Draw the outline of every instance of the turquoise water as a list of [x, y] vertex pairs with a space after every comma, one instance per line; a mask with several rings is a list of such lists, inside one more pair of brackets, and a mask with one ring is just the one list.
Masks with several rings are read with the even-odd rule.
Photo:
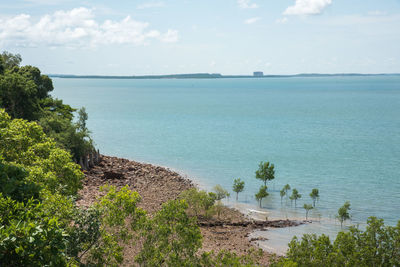
[[[400, 218], [400, 76], [382, 77], [285, 78], [256, 79], [180, 80], [118, 80], [96, 79], [53, 79], [55, 87], [53, 94], [74, 107], [85, 106], [89, 114], [88, 126], [92, 130], [94, 139], [102, 153], [171, 167], [186, 173], [208, 189], [218, 183], [231, 190], [233, 179], [239, 177], [246, 181], [245, 190], [239, 197], [240, 202], [255, 204], [253, 196], [261, 184], [253, 175], [260, 161], [272, 161], [276, 167], [276, 180], [269, 184], [270, 195], [262, 205], [274, 213], [304, 216], [303, 203], [312, 203], [309, 194], [312, 188], [319, 188], [321, 197], [313, 213], [313, 217], [334, 218], [338, 208], [347, 200], [351, 202], [353, 223], [365, 222], [369, 216], [374, 215], [385, 219], [388, 224], [395, 224]], [[303, 196], [298, 202], [296, 209], [286, 202], [281, 206], [279, 191], [286, 182], [297, 188]]]

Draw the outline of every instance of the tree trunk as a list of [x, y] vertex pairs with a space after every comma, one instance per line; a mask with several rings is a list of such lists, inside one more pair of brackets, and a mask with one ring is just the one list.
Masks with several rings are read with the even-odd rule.
[[94, 165], [93, 157], [93, 153], [91, 153], [93, 152], [89, 153], [89, 167], [92, 168], [93, 168], [95, 164]]

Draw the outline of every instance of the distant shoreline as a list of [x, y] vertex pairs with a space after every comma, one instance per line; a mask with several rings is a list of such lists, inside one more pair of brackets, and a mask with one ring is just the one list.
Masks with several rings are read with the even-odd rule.
[[285, 75], [265, 75], [261, 76], [245, 75], [223, 75], [216, 73], [194, 73], [192, 74], [181, 74], [159, 75], [152, 75], [130, 76], [124, 76], [102, 75], [81, 75], [59, 74], [48, 74], [49, 77], [54, 78], [73, 78], [96, 79], [215, 79], [238, 78], [253, 78], [257, 79], [264, 78], [285, 78], [308, 77], [359, 77], [382, 76], [400, 76], [400, 73], [389, 73], [373, 74], [351, 73], [322, 74], [314, 73], [303, 74]]

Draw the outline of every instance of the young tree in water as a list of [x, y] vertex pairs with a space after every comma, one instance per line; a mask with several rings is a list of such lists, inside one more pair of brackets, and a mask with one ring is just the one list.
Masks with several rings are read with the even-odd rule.
[[344, 222], [352, 217], [350, 216], [349, 212], [350, 208], [350, 202], [348, 201], [346, 201], [343, 206], [339, 208], [337, 217], [341, 224], [341, 228], [343, 226], [343, 222]]
[[234, 181], [233, 187], [233, 191], [236, 192], [237, 196], [236, 194], [236, 201], [238, 201], [238, 194], [244, 190], [244, 186], [245, 182], [243, 180], [242, 182], [240, 178], [236, 179]]
[[288, 196], [288, 192], [291, 188], [289, 184], [286, 184], [283, 188], [284, 192], [285, 190], [285, 195]]
[[315, 207], [315, 204], [316, 202], [319, 198], [319, 190], [317, 189], [312, 189], [312, 193], [311, 191], [310, 196], [313, 200], [313, 207]]
[[256, 178], [264, 182], [264, 186], [266, 186], [267, 181], [273, 180], [275, 178], [274, 174], [275, 176], [274, 164], [270, 164], [269, 162], [260, 162], [259, 167], [259, 168], [256, 172]]
[[255, 194], [255, 197], [256, 199], [259, 203], [260, 209], [261, 207], [261, 203], [262, 199], [268, 196], [269, 195], [267, 191], [267, 186], [261, 186], [258, 192], [258, 193]]
[[297, 199], [300, 199], [301, 198], [301, 194], [299, 194], [298, 190], [294, 188], [292, 191], [292, 195], [291, 195], [290, 199], [295, 201], [295, 208], [297, 205]]
[[303, 208], [306, 210], [306, 220], [308, 220], [308, 214], [311, 209], [313, 209], [313, 206], [310, 204], [304, 204]]
[[281, 202], [282, 205], [282, 200], [285, 195], [286, 195], [286, 192], [283, 188], [280, 192]]

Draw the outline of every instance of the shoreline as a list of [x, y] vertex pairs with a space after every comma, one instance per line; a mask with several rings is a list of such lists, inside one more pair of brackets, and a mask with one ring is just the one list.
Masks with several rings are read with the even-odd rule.
[[[139, 193], [142, 199], [139, 206], [151, 214], [159, 210], [164, 202], [178, 197], [181, 192], [194, 187], [201, 188], [185, 174], [164, 166], [159, 166], [147, 163], [139, 162], [121, 158], [102, 155], [100, 163], [89, 171], [85, 171], [85, 178], [83, 182], [83, 188], [79, 193], [80, 197], [76, 203], [81, 206], [89, 206], [100, 196], [99, 187], [106, 184], [114, 185], [118, 188], [128, 185], [130, 189]], [[245, 214], [238, 209], [225, 205], [220, 219], [213, 218], [204, 222], [199, 220], [199, 225], [203, 238], [203, 244], [202, 251], [209, 251], [213, 250], [217, 252], [224, 249], [235, 253], [239, 255], [244, 255], [251, 249], [263, 248], [257, 243], [267, 238], [254, 236], [254, 232], [258, 230], [265, 232], [273, 227], [280, 228], [297, 226], [304, 223], [303, 221], [289, 220], [282, 220], [266, 221], [265, 217], [255, 218], [249, 214]], [[126, 264], [132, 264], [138, 248], [134, 246], [125, 247], [127, 257]], [[268, 264], [272, 254], [264, 248], [261, 262], [264, 266]]]

